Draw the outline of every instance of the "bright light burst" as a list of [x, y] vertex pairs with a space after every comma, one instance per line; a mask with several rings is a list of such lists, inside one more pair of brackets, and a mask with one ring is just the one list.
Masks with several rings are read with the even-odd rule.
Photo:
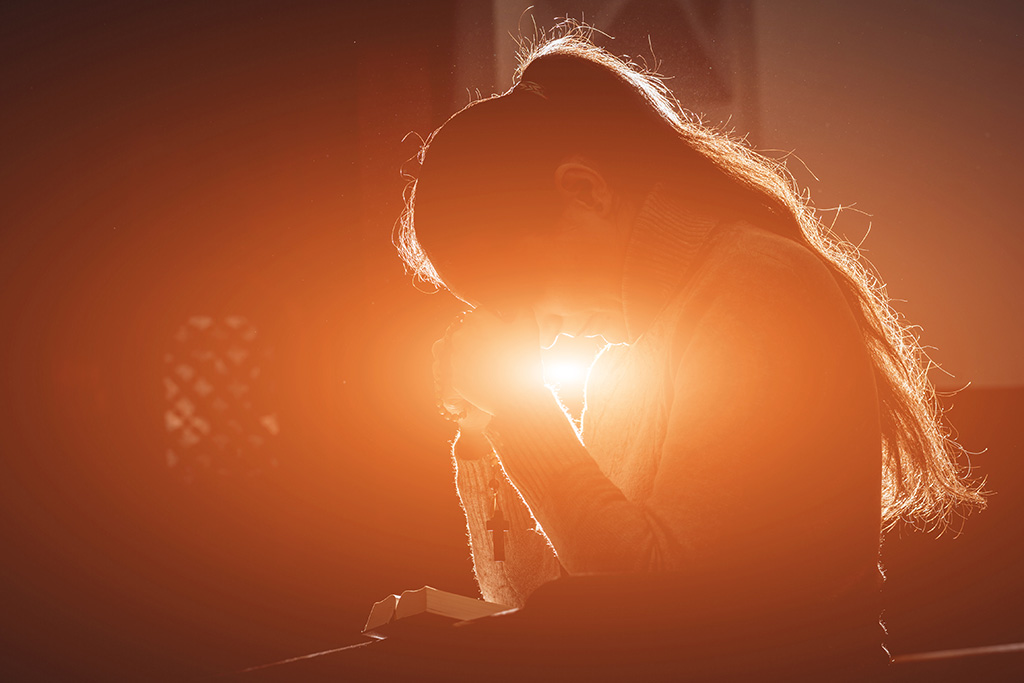
[[582, 385], [585, 379], [587, 366], [582, 361], [559, 359], [544, 362], [544, 379], [546, 384], [563, 387], [567, 385]]
[[585, 401], [584, 394], [588, 372], [597, 354], [604, 344], [603, 340], [597, 338], [560, 336], [552, 347], [543, 351], [542, 356], [545, 383], [555, 391], [563, 407], [579, 428]]
[[591, 338], [575, 338], [561, 335], [553, 346], [543, 352], [544, 379], [546, 384], [558, 388], [560, 392], [571, 391], [578, 391], [582, 392], [590, 365], [601, 345], [598, 340]]

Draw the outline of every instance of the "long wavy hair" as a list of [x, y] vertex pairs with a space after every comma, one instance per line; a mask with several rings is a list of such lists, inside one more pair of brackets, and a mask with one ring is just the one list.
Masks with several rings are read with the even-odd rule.
[[[891, 305], [883, 284], [861, 257], [858, 247], [837, 236], [824, 224], [783, 163], [755, 152], [742, 140], [707, 126], [682, 107], [658, 74], [615, 56], [592, 43], [593, 29], [570, 21], [522, 45], [513, 87], [504, 93], [473, 102], [428, 136], [416, 158], [422, 167], [406, 188], [406, 206], [392, 239], [413, 278], [444, 289], [434, 261], [471, 242], [476, 255], [489, 248], [488, 276], [523, 280], [522, 255], [513, 252], [507, 235], [548, 229], [544, 216], [554, 216], [554, 190], [541, 182], [565, 156], [577, 153], [594, 160], [622, 191], [640, 193], [657, 181], [670, 179], [683, 197], [718, 210], [722, 216], [741, 217], [799, 242], [822, 260], [837, 281], [857, 321], [873, 365], [880, 410], [882, 438], [882, 524], [885, 531], [901, 520], [929, 529], [944, 528], [954, 513], [985, 506], [980, 483], [970, 480], [966, 453], [952, 436], [926, 372], [931, 364], [916, 336]], [[441, 270], [457, 269], [457, 259], [449, 259]], [[479, 226], [478, 216], [487, 216], [487, 226]]]

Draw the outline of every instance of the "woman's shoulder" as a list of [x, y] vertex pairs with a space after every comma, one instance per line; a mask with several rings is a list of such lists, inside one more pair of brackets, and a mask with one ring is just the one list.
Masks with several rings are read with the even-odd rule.
[[705, 252], [689, 282], [677, 295], [662, 321], [668, 333], [670, 347], [676, 351], [687, 346], [696, 329], [710, 327], [735, 327], [767, 336], [798, 334], [808, 344], [828, 344], [834, 348], [856, 349], [862, 345], [861, 334], [850, 304], [826, 260], [794, 240], [747, 222], [721, 224], [705, 247]]
[[747, 298], [754, 302], [763, 302], [767, 299], [776, 298], [790, 300], [796, 297], [804, 306], [845, 304], [845, 298], [825, 258], [795, 240], [746, 221], [735, 221], [721, 224], [709, 239], [705, 252], [691, 282], [691, 295], [718, 298]]
[[779, 277], [817, 277], [828, 276], [829, 272], [822, 259], [809, 248], [793, 239], [746, 221], [735, 221], [720, 224], [708, 244], [708, 260], [715, 265], [729, 269], [753, 269], [760, 274], [773, 274]]

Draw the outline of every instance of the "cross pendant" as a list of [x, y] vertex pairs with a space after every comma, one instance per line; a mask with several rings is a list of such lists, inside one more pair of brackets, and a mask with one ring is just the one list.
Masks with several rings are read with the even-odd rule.
[[494, 561], [499, 562], [505, 562], [505, 533], [510, 529], [504, 516], [500, 506], [496, 506], [494, 514], [490, 520], [486, 523], [486, 529], [491, 532], [492, 541], [493, 557]]

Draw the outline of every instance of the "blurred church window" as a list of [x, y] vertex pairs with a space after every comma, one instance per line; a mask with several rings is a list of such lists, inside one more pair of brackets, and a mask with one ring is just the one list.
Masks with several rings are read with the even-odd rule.
[[178, 328], [164, 357], [165, 369], [163, 380], [165, 401], [163, 421], [167, 441], [165, 455], [167, 467], [187, 481], [206, 475], [227, 476], [252, 476], [277, 466], [275, 440], [281, 429], [278, 416], [270, 402], [273, 396], [264, 367], [273, 356], [272, 349], [262, 343], [257, 328], [242, 315], [212, 316], [194, 315]]

